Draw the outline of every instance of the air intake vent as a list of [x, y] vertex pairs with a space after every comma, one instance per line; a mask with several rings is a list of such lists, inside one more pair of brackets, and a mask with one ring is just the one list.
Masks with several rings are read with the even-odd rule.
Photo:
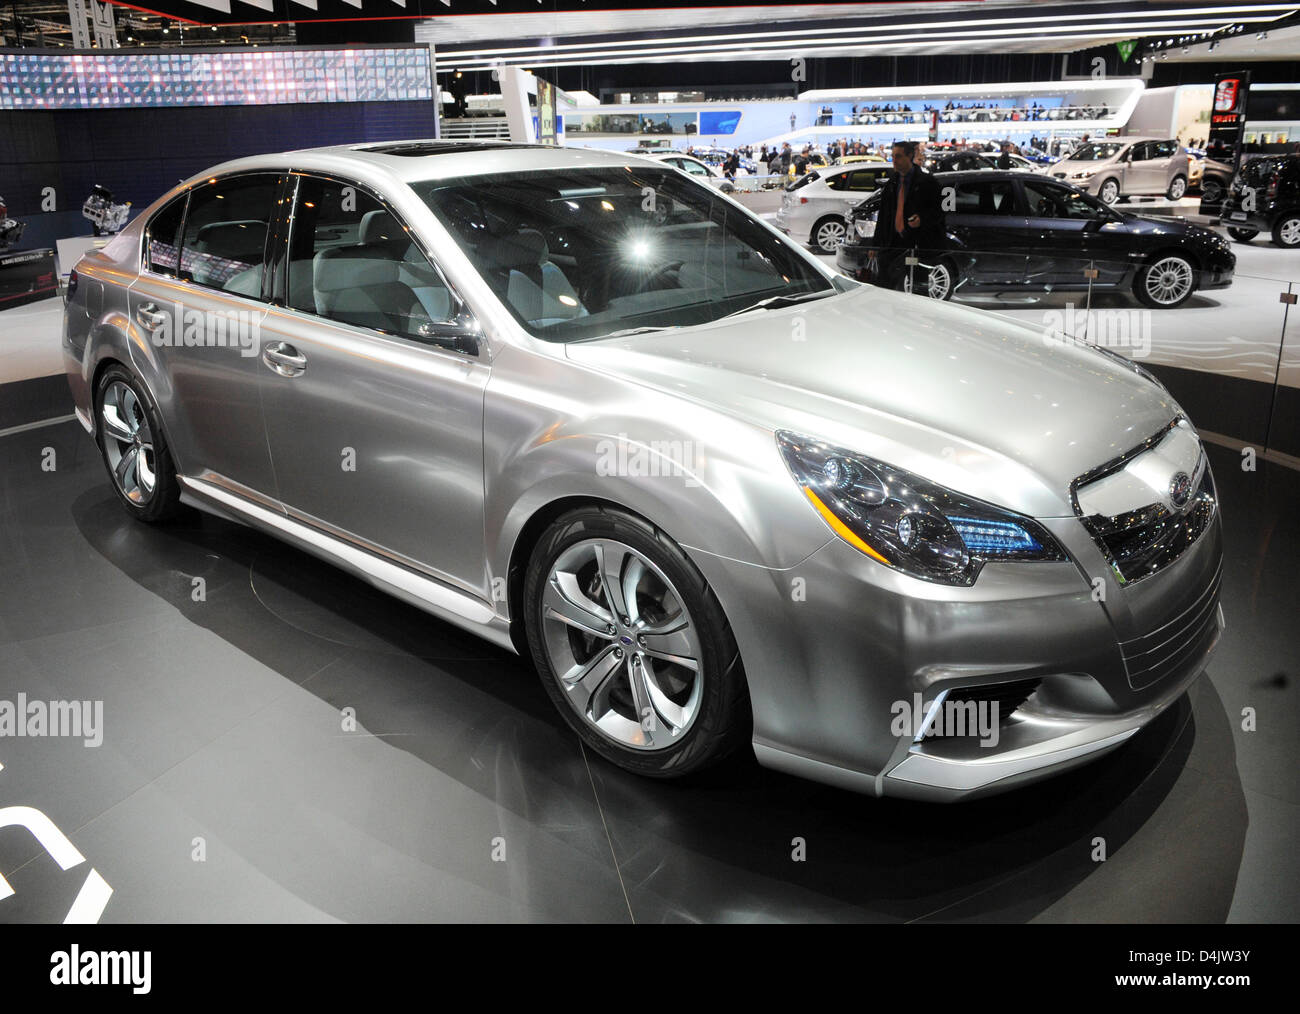
[[1042, 680], [1031, 679], [989, 684], [975, 687], [964, 687], [952, 690], [944, 698], [945, 703], [970, 701], [991, 703], [997, 702], [999, 724], [1005, 724], [1010, 717], [1035, 692]]

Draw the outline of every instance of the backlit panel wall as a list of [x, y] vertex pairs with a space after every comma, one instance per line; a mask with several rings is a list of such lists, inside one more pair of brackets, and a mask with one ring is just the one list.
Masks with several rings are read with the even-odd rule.
[[0, 110], [45, 110], [185, 106], [250, 105], [431, 100], [430, 52], [424, 47], [385, 48], [206, 51], [151, 53], [107, 52], [103, 54], [60, 55], [39, 51], [0, 52]]

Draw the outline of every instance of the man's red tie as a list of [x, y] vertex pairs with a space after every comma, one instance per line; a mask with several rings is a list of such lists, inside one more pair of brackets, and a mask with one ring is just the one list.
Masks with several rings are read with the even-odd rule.
[[900, 176], [896, 205], [895, 228], [897, 233], [902, 234], [904, 231], [904, 191], [903, 180]]

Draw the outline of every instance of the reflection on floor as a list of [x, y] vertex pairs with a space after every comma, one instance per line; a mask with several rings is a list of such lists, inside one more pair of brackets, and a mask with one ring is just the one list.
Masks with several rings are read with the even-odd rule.
[[[0, 738], [0, 804], [42, 810], [88, 860], [64, 872], [21, 826], [0, 830], [0, 872], [15, 892], [0, 902], [0, 921], [61, 921], [93, 865], [112, 888], [102, 921], [319, 920], [866, 920], [1295, 920], [1300, 867], [1293, 841], [1300, 815], [1294, 562], [1300, 558], [1300, 474], [1266, 464], [1244, 473], [1231, 452], [1211, 447], [1227, 520], [1226, 639], [1211, 669], [1182, 702], [1113, 755], [1050, 783], [981, 802], [942, 807], [860, 797], [763, 771], [746, 761], [691, 785], [663, 785], [626, 775], [585, 752], [555, 714], [529, 666], [262, 535], [196, 513], [156, 530], [132, 523], [115, 503], [91, 441], [73, 422], [0, 438], [0, 699], [103, 701], [103, 745], [51, 738]], [[1258, 732], [1242, 731], [1242, 708], [1256, 709]], [[792, 860], [798, 838], [807, 858]]]

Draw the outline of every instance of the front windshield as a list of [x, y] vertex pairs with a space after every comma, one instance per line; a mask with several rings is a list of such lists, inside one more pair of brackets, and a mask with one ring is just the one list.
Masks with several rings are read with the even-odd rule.
[[1097, 161], [1109, 159], [1115, 156], [1124, 145], [1119, 142], [1108, 142], [1106, 143], [1090, 143], [1082, 145], [1073, 152], [1068, 158], [1073, 161]]
[[534, 337], [565, 343], [625, 332], [706, 323], [745, 309], [766, 298], [837, 292], [829, 280], [766, 226], [705, 187], [666, 167], [621, 166], [503, 173], [412, 185], [512, 314]]

